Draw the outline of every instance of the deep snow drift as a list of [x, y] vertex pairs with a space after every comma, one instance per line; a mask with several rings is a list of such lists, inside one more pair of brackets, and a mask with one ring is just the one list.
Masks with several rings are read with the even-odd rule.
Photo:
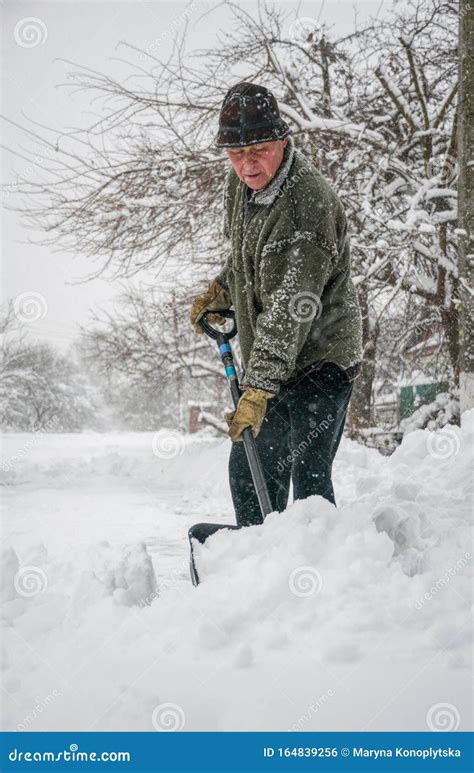
[[202, 434], [184, 438], [173, 432], [96, 435], [8, 435], [3, 437], [4, 519], [2, 548], [3, 730], [415, 730], [470, 729], [470, 622], [472, 562], [469, 522], [472, 509], [472, 461], [474, 410], [463, 417], [463, 430], [449, 426], [437, 432], [413, 431], [390, 458], [344, 439], [334, 466], [338, 510], [317, 496], [294, 504], [284, 514], [272, 514], [261, 527], [217, 534], [197, 551], [203, 583], [195, 590], [188, 579], [187, 527], [201, 520], [233, 522], [227, 479], [227, 458], [231, 443]]

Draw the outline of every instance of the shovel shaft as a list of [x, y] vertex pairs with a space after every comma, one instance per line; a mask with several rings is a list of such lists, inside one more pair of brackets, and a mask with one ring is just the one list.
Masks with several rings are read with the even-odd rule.
[[262, 467], [255, 440], [251, 428], [247, 427], [242, 433], [245, 450], [253, 481], [256, 493], [259, 503], [262, 515], [262, 522], [266, 516], [274, 510], [270, 498]]
[[[229, 341], [237, 332], [234, 313], [228, 310], [218, 312], [223, 316], [233, 319], [234, 324], [232, 330], [228, 333], [221, 333], [207, 323], [205, 314], [200, 323], [203, 331], [217, 342], [219, 349], [219, 353], [223, 362], [234, 406], [237, 406], [242, 393], [240, 389], [231, 348]], [[251, 427], [246, 427], [242, 433], [242, 438], [255, 490], [262, 516], [262, 522], [273, 510], [258, 451]], [[225, 529], [241, 529], [238, 525], [200, 523], [191, 527], [188, 533], [190, 545], [190, 570], [192, 582], [196, 586], [200, 583], [196, 565], [194, 551], [194, 542], [203, 544], [207, 538], [216, 532]]]
[[[242, 437], [251, 474], [262, 515], [262, 520], [273, 510], [254, 436], [250, 427], [247, 427], [242, 433]], [[225, 367], [226, 374], [234, 405], [236, 408], [242, 393], [239, 386], [231, 347], [223, 335], [219, 334], [217, 341], [221, 358]]]
[[235, 408], [236, 408], [242, 393], [239, 386], [231, 347], [227, 340], [220, 333], [217, 341], [221, 358], [224, 365], [227, 379]]

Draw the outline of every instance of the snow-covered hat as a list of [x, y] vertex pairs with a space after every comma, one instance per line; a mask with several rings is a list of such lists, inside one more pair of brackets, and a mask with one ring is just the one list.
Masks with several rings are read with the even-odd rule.
[[253, 83], [245, 82], [239, 82], [227, 92], [221, 109], [219, 121], [219, 130], [216, 140], [217, 147], [239, 147], [282, 139], [291, 133], [291, 129], [285, 121], [281, 118], [277, 102], [273, 94], [266, 88]]

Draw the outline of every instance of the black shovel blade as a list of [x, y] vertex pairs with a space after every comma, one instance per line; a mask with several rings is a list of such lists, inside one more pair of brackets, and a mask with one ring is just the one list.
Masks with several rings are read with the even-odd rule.
[[207, 538], [220, 530], [227, 529], [234, 530], [243, 528], [237, 525], [229, 524], [199, 523], [191, 527], [188, 532], [188, 536], [190, 544], [190, 569], [191, 579], [195, 587], [199, 584], [199, 577], [196, 566], [193, 548], [193, 540], [197, 540], [200, 544], [204, 544]]

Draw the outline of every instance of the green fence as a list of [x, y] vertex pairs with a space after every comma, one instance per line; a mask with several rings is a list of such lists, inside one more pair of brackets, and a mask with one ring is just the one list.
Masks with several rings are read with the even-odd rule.
[[450, 389], [448, 382], [438, 382], [436, 383], [422, 384], [400, 387], [400, 420], [411, 416], [420, 405], [424, 405], [434, 401], [437, 395], [442, 392], [446, 392]]

